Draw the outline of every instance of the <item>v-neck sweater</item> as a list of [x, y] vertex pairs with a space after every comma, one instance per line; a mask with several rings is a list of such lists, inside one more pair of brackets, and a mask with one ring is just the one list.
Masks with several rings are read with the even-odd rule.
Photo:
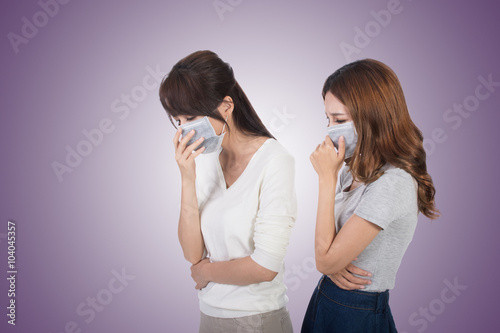
[[284, 149], [282, 145], [273, 139], [267, 139], [254, 154], [239, 178], [228, 189], [219, 160], [220, 151], [212, 154], [202, 154], [196, 160], [196, 188], [202, 230], [207, 256], [212, 262], [227, 261], [249, 256], [258, 264], [270, 270], [278, 272], [277, 276], [271, 281], [242, 286], [223, 284], [212, 282], [199, 291], [200, 310], [208, 316], [224, 318], [233, 318], [262, 313], [279, 309], [286, 305], [288, 299], [285, 292], [286, 288], [283, 281], [284, 271], [284, 259], [292, 228], [296, 220], [297, 208], [295, 189], [295, 164], [293, 156]]

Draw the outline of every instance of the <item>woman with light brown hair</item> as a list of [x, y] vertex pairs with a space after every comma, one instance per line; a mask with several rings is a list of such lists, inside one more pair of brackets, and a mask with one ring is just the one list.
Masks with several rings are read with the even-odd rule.
[[325, 82], [322, 93], [329, 125], [326, 138], [311, 155], [310, 159], [319, 179], [319, 194], [315, 236], [315, 253], [317, 269], [323, 274], [311, 298], [303, 323], [302, 332], [397, 332], [389, 305], [389, 290], [395, 286], [395, 277], [403, 256], [413, 236], [419, 212], [431, 219], [437, 218], [439, 213], [434, 203], [435, 189], [426, 166], [426, 154], [423, 147], [423, 136], [410, 117], [400, 83], [394, 72], [386, 65], [376, 60], [366, 59], [348, 64], [334, 72]]

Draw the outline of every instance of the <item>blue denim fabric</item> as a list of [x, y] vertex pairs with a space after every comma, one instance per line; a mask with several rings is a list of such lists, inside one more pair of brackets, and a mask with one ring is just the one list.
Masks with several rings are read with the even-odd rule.
[[314, 291], [307, 309], [303, 323], [301, 333], [319, 333], [324, 332], [332, 333], [336, 332], [349, 333], [397, 333], [395, 325], [389, 305], [389, 291], [381, 292], [348, 291], [337, 287], [333, 281], [328, 277], [323, 275]]

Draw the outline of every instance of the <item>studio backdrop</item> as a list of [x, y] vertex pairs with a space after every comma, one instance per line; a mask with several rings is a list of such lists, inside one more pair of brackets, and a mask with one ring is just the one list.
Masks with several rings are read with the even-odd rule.
[[268, 129], [295, 158], [298, 216], [287, 251], [285, 282], [288, 286], [289, 308], [295, 332], [299, 331], [309, 299], [319, 278], [314, 261], [314, 233], [317, 199], [317, 178], [308, 157], [327, 134], [321, 89], [326, 77], [338, 68], [356, 59], [371, 58], [387, 63], [397, 74], [403, 87], [411, 116], [424, 135], [428, 167], [437, 190], [436, 203], [443, 216], [432, 222], [420, 214], [415, 236], [404, 257], [390, 301], [399, 332], [494, 332], [498, 327], [497, 285], [500, 224], [496, 215], [498, 205], [498, 140], [500, 85], [499, 9], [497, 1], [407, 0], [345, 1], [226, 0], [134, 1], [31, 0], [3, 2], [0, 23], [1, 41], [0, 186], [0, 287], [0, 332], [125, 332], [197, 332], [199, 321], [198, 296], [176, 235], [180, 204], [180, 174], [175, 161], [172, 141], [175, 131], [160, 103], [158, 93], [160, 81], [178, 60], [197, 50], [212, 50], [232, 65], [236, 77]]

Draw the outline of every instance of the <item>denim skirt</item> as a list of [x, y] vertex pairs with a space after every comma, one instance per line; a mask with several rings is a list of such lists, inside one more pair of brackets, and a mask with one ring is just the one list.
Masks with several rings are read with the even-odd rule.
[[317, 333], [324, 332], [332, 333], [336, 332], [349, 333], [389, 333], [397, 332], [389, 305], [389, 291], [379, 292], [369, 292], [356, 290], [350, 291], [339, 288], [335, 284], [328, 276], [323, 275], [320, 280], [312, 296], [306, 312], [301, 331], [303, 333]]

